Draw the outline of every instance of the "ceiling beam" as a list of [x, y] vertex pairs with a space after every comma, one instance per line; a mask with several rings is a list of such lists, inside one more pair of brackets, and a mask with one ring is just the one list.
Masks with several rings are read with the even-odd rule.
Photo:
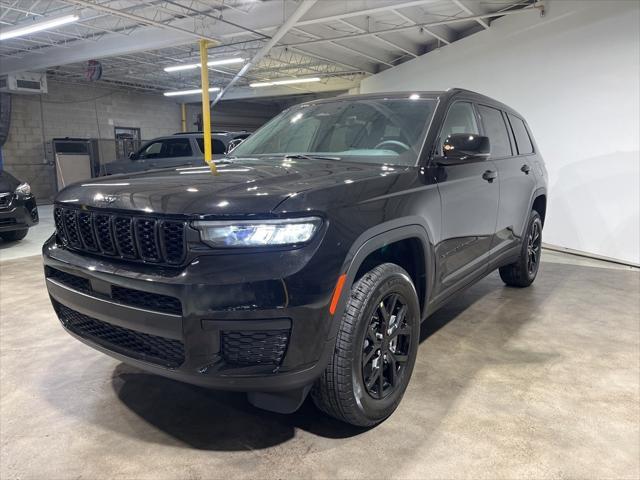
[[[395, 50], [399, 50], [404, 53], [414, 58], [415, 58], [419, 55], [417, 53], [410, 50], [384, 38], [375, 34], [372, 38], [374, 38], [379, 41], [394, 49]], [[366, 29], [347, 21], [343, 19], [339, 19], [340, 23], [344, 24], [346, 26], [351, 28], [359, 33], [364, 33], [368, 31]], [[319, 39], [320, 37], [315, 36]]]
[[[473, 10], [466, 5], [460, 0], [451, 0], [453, 3], [466, 13], [470, 15], [474, 15], [475, 16], [476, 14]], [[475, 21], [479, 24], [485, 29], [489, 29], [489, 22], [482, 18], [476, 18]]]
[[372, 37], [383, 43], [384, 43], [393, 48], [401, 51], [410, 56], [414, 58], [418, 58], [416, 57], [420, 55], [417, 52], [409, 50], [409, 49], [391, 41], [379, 35], [375, 35]]
[[140, 23], [157, 27], [166, 30], [172, 30], [192, 37], [193, 38], [206, 40], [214, 44], [220, 44], [219, 40], [202, 34], [167, 23], [161, 22], [130, 13], [86, 0], [63, 0], [67, 3], [81, 6], [104, 12], [114, 16], [125, 18]]
[[[302, 26], [341, 20], [342, 19], [361, 16], [366, 16], [399, 8], [404, 8], [422, 5], [428, 3], [432, 3], [437, 0], [416, 0], [405, 2], [399, 2], [396, 0], [394, 2], [384, 6], [347, 12], [328, 16], [313, 18], [303, 21], [297, 23], [296, 26]], [[344, 2], [344, 5], [349, 5], [349, 2]]]
[[213, 107], [229, 90], [241, 78], [271, 50], [291, 28], [293, 28], [300, 19], [315, 4], [317, 0], [303, 0], [296, 10], [291, 14], [283, 24], [265, 44], [242, 68], [218, 94], [215, 99], [210, 103]]
[[326, 43], [330, 43], [342, 40], [351, 40], [357, 38], [364, 38], [387, 33], [394, 33], [419, 28], [425, 28], [436, 26], [452, 24], [504, 16], [508, 15], [517, 14], [533, 11], [538, 11], [537, 7], [533, 6], [515, 10], [490, 13], [467, 17], [453, 18], [446, 20], [424, 23], [418, 23], [414, 25], [392, 28], [370, 32], [346, 35], [328, 38], [324, 38], [302, 42], [284, 45], [288, 47], [294, 46], [298, 47]]
[[361, 51], [345, 45], [335, 42], [330, 42], [332, 46], [336, 46], [356, 54], [356, 55], [361, 56], [370, 60], [376, 63], [383, 64], [391, 67], [396, 66], [389, 62], [376, 57], [370, 55]]
[[[423, 31], [436, 39], [441, 42], [445, 44], [449, 44], [452, 42], [443, 36], [436, 33], [431, 29], [426, 27], [422, 27]], [[411, 25], [416, 25], [417, 23], [412, 19], [396, 9], [390, 10], [396, 15], [403, 19]]]
[[97, 59], [124, 55], [146, 50], [154, 50], [192, 43], [192, 37], [176, 32], [157, 29], [149, 30], [140, 29], [127, 36], [116, 34], [109, 34], [102, 37], [99, 43], [87, 41], [75, 42], [72, 49], [69, 45], [52, 47], [39, 51], [40, 55], [30, 55], [19, 58], [11, 58], [3, 59], [0, 63], [0, 74], [16, 73], [23, 71], [32, 71], [42, 70], [54, 66], [82, 62], [92, 59]]

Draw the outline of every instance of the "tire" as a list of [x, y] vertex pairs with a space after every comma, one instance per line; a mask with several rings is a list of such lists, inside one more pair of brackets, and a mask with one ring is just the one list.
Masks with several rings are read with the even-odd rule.
[[334, 352], [325, 371], [313, 386], [311, 394], [314, 402], [320, 410], [337, 419], [356, 426], [371, 427], [383, 421], [394, 412], [401, 400], [408, 384], [416, 360], [420, 330], [420, 310], [416, 291], [408, 273], [400, 267], [391, 263], [385, 263], [372, 269], [354, 284], [340, 324]]
[[530, 286], [536, 278], [540, 263], [542, 231], [542, 222], [538, 211], [532, 210], [529, 219], [527, 227], [522, 243], [520, 255], [519, 259], [513, 263], [499, 268], [500, 278], [509, 286], [522, 288]]
[[7, 242], [18, 241], [24, 239], [28, 233], [28, 229], [20, 229], [22, 230], [17, 230], [5, 232], [0, 233], [0, 238]]

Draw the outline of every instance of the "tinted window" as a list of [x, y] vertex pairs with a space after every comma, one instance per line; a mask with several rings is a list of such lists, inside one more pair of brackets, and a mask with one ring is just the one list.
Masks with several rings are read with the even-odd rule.
[[161, 156], [168, 158], [177, 157], [192, 156], [192, 150], [190, 144], [189, 139], [183, 138], [177, 138], [175, 139], [169, 139], [163, 141], [163, 148]]
[[[212, 155], [225, 154], [226, 152], [226, 148], [225, 144], [221, 140], [212, 138]], [[204, 152], [204, 138], [197, 138], [197, 142], [200, 149], [203, 154]]]
[[[440, 148], [448, 136], [452, 134], [459, 134], [463, 133], [474, 134], [479, 134], [478, 128], [473, 108], [470, 102], [457, 102], [450, 107], [443, 125], [440, 136]], [[439, 154], [443, 154], [441, 150]]]
[[163, 141], [156, 141], [148, 144], [140, 150], [139, 154], [139, 158], [155, 158], [159, 157], [162, 149]]
[[492, 157], [496, 158], [508, 156], [512, 154], [507, 128], [501, 111], [490, 107], [482, 106], [478, 106], [478, 110], [480, 114], [485, 130], [485, 135], [489, 137], [491, 153]]
[[533, 146], [526, 128], [523, 121], [521, 119], [510, 114], [508, 116], [515, 138], [519, 155], [520, 154], [528, 154], [533, 153]]

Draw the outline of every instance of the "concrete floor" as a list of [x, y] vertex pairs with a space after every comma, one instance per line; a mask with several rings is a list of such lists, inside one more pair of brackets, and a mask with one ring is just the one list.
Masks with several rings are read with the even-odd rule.
[[535, 285], [525, 290], [506, 288], [495, 273], [461, 295], [423, 325], [419, 355], [410, 386], [397, 412], [387, 421], [372, 430], [354, 429], [323, 416], [308, 401], [297, 414], [284, 416], [253, 409], [241, 394], [210, 391], [143, 373], [88, 348], [65, 333], [55, 317], [45, 291], [39, 256], [22, 256], [0, 261], [0, 479], [126, 478], [498, 478], [640, 478], [640, 276], [639, 272], [572, 264], [565, 257], [544, 263]]

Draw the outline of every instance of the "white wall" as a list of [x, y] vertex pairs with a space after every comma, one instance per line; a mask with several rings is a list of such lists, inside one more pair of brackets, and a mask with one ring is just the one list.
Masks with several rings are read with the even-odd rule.
[[633, 0], [618, 1], [608, 0], [548, 0], [544, 19], [534, 12], [512, 15], [496, 20], [490, 29], [471, 36], [365, 80], [361, 84], [361, 93], [403, 90], [441, 90], [456, 86], [474, 90], [504, 102], [519, 111], [528, 121], [546, 162], [550, 178], [549, 203], [544, 235], [546, 243], [640, 264], [640, 2]]

